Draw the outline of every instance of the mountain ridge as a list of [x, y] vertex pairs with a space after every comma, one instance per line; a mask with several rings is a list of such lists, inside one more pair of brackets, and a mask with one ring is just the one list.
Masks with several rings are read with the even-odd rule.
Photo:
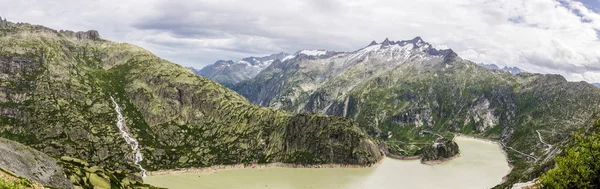
[[508, 72], [515, 75], [525, 71], [517, 67], [511, 67], [505, 66], [501, 68], [496, 65], [497, 64], [491, 64], [479, 63], [476, 65], [492, 70], [499, 70]]
[[212, 64], [206, 66], [199, 70], [191, 67], [187, 67], [194, 72], [199, 75], [210, 79], [216, 81], [221, 84], [227, 86], [231, 86], [241, 81], [253, 78], [261, 71], [270, 65], [274, 61], [281, 60], [290, 55], [281, 51], [281, 53], [274, 54], [262, 57], [247, 57], [235, 62], [232, 60], [219, 60]]

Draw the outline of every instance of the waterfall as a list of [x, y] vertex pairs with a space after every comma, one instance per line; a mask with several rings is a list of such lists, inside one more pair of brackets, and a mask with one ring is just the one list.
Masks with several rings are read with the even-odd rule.
[[130, 147], [135, 155], [135, 157], [134, 164], [138, 166], [141, 170], [142, 177], [145, 177], [147, 172], [141, 165], [140, 163], [143, 159], [142, 155], [139, 149], [139, 145], [138, 141], [129, 134], [125, 126], [124, 118], [121, 112], [121, 110], [119, 106], [112, 96], [111, 95], [111, 99], [115, 107], [115, 110], [117, 114], [117, 126], [126, 142]]

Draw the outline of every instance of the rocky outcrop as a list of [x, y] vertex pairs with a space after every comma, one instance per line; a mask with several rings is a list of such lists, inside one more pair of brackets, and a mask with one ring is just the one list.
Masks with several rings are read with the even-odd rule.
[[74, 188], [65, 175], [62, 167], [58, 164], [56, 160], [43, 153], [16, 142], [0, 138], [0, 168], [11, 171], [20, 176], [32, 180], [36, 181], [46, 186], [51, 186], [57, 188]]
[[101, 40], [101, 38], [99, 32], [95, 30], [84, 31], [80, 31], [76, 32], [68, 30], [60, 30], [59, 33], [66, 36], [74, 38], [78, 40], [91, 40], [96, 41]]
[[459, 148], [457, 143], [444, 137], [438, 137], [431, 146], [424, 147], [420, 152], [421, 156], [421, 162], [424, 163], [428, 163], [438, 161], [443, 161], [453, 157], [459, 154]]
[[5, 26], [8, 24], [8, 20], [7, 22], [6, 18], [4, 18], [0, 17], [0, 26]]

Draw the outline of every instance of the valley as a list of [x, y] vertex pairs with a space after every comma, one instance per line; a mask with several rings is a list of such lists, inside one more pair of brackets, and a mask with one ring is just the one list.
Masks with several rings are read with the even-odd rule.
[[195, 188], [199, 186], [217, 188], [394, 188], [400, 183], [409, 188], [499, 188], [541, 183], [545, 186], [594, 186], [584, 182], [572, 183], [578, 175], [568, 171], [572, 168], [589, 171], [586, 167], [595, 168], [600, 110], [600, 88], [586, 82], [570, 82], [560, 75], [528, 73], [516, 67], [499, 67], [493, 64], [477, 64], [460, 56], [451, 49], [438, 49], [420, 37], [396, 41], [386, 39], [349, 52], [325, 50], [300, 50], [293, 54], [280, 53], [262, 57], [250, 57], [237, 61], [220, 61], [199, 70], [175, 64], [135, 45], [106, 40], [95, 30], [74, 32], [25, 23], [17, 23], [0, 19], [0, 152], [0, 175], [4, 184], [28, 188], [50, 187], [55, 188]]

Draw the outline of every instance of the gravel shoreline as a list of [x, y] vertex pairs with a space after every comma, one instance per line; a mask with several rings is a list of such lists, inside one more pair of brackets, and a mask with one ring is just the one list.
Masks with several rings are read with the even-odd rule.
[[[209, 167], [193, 168], [171, 169], [167, 170], [149, 171], [147, 176], [169, 175], [173, 174], [196, 173], [215, 173], [222, 170], [239, 169], [260, 169], [277, 167], [288, 168], [366, 168], [379, 166], [385, 158], [383, 158], [376, 163], [369, 165], [360, 165], [338, 164], [326, 164], [306, 165], [300, 164], [278, 163], [256, 164], [245, 164], [223, 165], [217, 165]], [[461, 134], [456, 134], [455, 138], [460, 137], [479, 140], [495, 144], [499, 147], [507, 162], [509, 161], [507, 152], [505, 151], [500, 142], [493, 140], [472, 136]], [[389, 155], [385, 154], [387, 158], [398, 160], [419, 160], [421, 156], [401, 156]], [[422, 162], [422, 164], [430, 165], [434, 165], [443, 163], [454, 159], [460, 157], [460, 152], [458, 154], [452, 157], [434, 161]], [[508, 163], [510, 168], [507, 173], [508, 175], [514, 166]], [[503, 182], [507, 179], [505, 175]]]
[[245, 164], [223, 165], [217, 165], [209, 167], [195, 168], [188, 168], [178, 169], [164, 170], [152, 171], [148, 172], [148, 176], [169, 175], [173, 174], [194, 173], [215, 173], [221, 170], [238, 169], [259, 169], [276, 167], [289, 168], [363, 168], [376, 167], [380, 165], [385, 158], [383, 158], [376, 163], [369, 165], [363, 165], [341, 164], [327, 164], [305, 165], [299, 164], [279, 163], [257, 164]]

